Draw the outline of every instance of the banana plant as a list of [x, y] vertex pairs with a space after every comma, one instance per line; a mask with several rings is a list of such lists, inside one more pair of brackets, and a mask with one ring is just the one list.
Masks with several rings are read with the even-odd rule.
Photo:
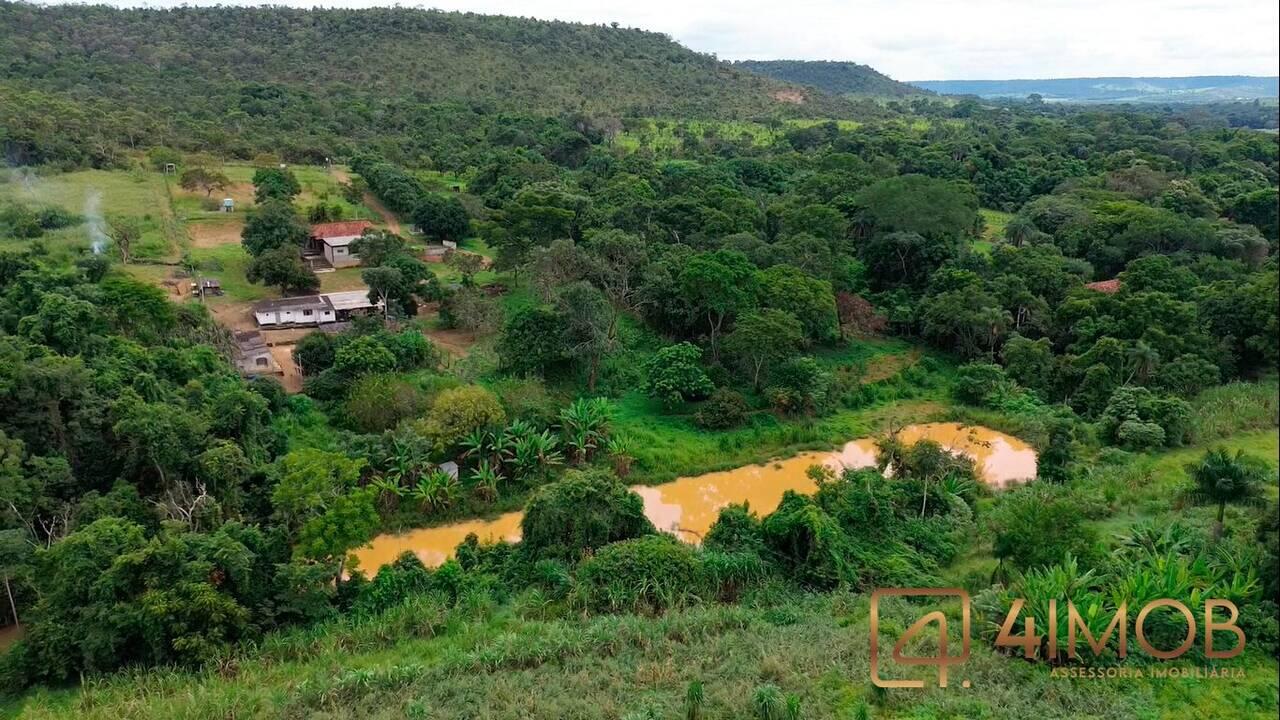
[[499, 471], [486, 459], [481, 459], [475, 469], [470, 473], [469, 480], [474, 493], [479, 497], [489, 502], [495, 502], [499, 495], [499, 486], [503, 478]]
[[559, 451], [557, 438], [546, 429], [540, 433], [527, 435], [516, 439], [513, 447], [508, 454], [509, 461], [514, 465], [516, 474], [522, 480], [543, 477], [550, 468], [562, 464], [564, 458]]
[[635, 459], [635, 444], [629, 436], [617, 435], [609, 439], [606, 448], [616, 473], [621, 479], [628, 476]]
[[446, 509], [453, 505], [460, 495], [460, 487], [456, 478], [444, 471], [437, 468], [421, 478], [411, 492], [412, 497], [419, 502], [421, 508], [425, 511], [438, 511]]
[[608, 427], [611, 417], [611, 406], [605, 398], [578, 398], [563, 410], [560, 415], [561, 426], [565, 437], [565, 443], [570, 450], [576, 463], [589, 461], [594, 451], [605, 444], [608, 438]]
[[379, 504], [388, 512], [394, 511], [407, 490], [395, 480], [386, 476], [376, 478], [369, 484], [375, 491]]
[[497, 453], [498, 438], [494, 433], [484, 429], [475, 429], [460, 441], [460, 445], [463, 449], [462, 459], [478, 462], [491, 461]]

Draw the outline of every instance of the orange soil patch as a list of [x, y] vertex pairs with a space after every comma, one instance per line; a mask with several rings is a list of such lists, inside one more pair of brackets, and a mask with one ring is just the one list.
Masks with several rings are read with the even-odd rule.
[[222, 298], [215, 302], [210, 302], [208, 306], [211, 313], [220, 324], [234, 331], [242, 331], [258, 329], [250, 309], [251, 303], [241, 302], [230, 301]]
[[187, 232], [191, 240], [192, 246], [196, 248], [209, 248], [232, 244], [239, 244], [241, 240], [241, 234], [244, 226], [242, 221], [237, 219], [231, 222], [194, 222], [187, 225]]
[[[466, 356], [478, 340], [474, 335], [466, 331], [455, 329], [440, 329], [425, 327], [421, 330], [431, 341], [453, 357], [458, 358]], [[432, 310], [434, 303], [421, 309]], [[435, 313], [438, 320], [438, 309]]]
[[290, 393], [297, 393], [302, 391], [303, 377], [293, 358], [293, 345], [289, 344], [271, 345], [270, 350], [273, 358], [282, 371], [279, 380], [286, 391]]
[[862, 384], [868, 384], [888, 379], [919, 361], [921, 354], [919, 350], [913, 350], [909, 353], [878, 356], [868, 363], [866, 372], [862, 379]]
[[800, 105], [806, 101], [806, 97], [803, 91], [791, 89], [776, 90], [772, 95], [774, 99], [784, 103]]
[[273, 329], [259, 329], [265, 341], [270, 345], [290, 345], [294, 344], [307, 335], [318, 330], [314, 327], [305, 327], [301, 328]]

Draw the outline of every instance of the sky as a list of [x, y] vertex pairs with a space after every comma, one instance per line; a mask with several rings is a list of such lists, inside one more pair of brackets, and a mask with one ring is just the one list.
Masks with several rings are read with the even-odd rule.
[[[1275, 0], [777, 0], [631, 0], [431, 0], [426, 7], [593, 23], [613, 23], [666, 33], [687, 47], [728, 60], [761, 59], [846, 60], [867, 64], [899, 80], [994, 79], [1115, 76], [1172, 76], [1232, 74], [1277, 75], [1280, 55], [1280, 7]], [[358, 7], [394, 4], [386, 0], [273, 0], [274, 5]], [[204, 0], [104, 0], [113, 5], [160, 7], [187, 4], [215, 4]], [[243, 0], [219, 0], [217, 4], [260, 4]]]

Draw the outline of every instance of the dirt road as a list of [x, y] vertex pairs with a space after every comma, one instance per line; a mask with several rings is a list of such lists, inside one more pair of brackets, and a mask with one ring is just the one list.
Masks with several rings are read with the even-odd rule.
[[[405, 238], [406, 234], [395, 215], [387, 208], [370, 192], [365, 192], [363, 196], [363, 203], [381, 217], [383, 223], [393, 233]], [[330, 166], [330, 173], [341, 182], [347, 183], [351, 182], [349, 172], [337, 166]]]

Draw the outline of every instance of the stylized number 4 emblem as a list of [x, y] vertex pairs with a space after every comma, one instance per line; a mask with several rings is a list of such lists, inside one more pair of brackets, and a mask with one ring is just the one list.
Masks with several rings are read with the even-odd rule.
[[[940, 611], [933, 611], [923, 616], [910, 626], [895, 643], [892, 649], [891, 658], [896, 663], [909, 666], [934, 666], [938, 668], [938, 687], [947, 687], [949, 666], [963, 664], [970, 655], [971, 612], [969, 595], [965, 590], [958, 588], [890, 588], [874, 590], [871, 596], [870, 619], [870, 670], [873, 683], [881, 688], [924, 688], [925, 680], [892, 680], [880, 678], [879, 668], [879, 609], [881, 598], [893, 596], [908, 597], [938, 596], [959, 598], [962, 606], [961, 653], [957, 655], [948, 655], [947, 617]], [[903, 650], [907, 642], [916, 637], [929, 625], [934, 623], [938, 625], [938, 648], [936, 657], [904, 656]], [[970, 680], [963, 680], [962, 687], [970, 687]]]

